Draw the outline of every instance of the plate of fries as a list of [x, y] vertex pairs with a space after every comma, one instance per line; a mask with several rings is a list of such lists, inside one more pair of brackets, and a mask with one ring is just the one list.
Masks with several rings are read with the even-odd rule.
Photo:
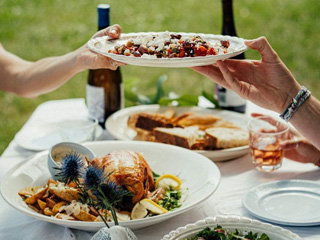
[[[197, 153], [178, 147], [165, 144], [149, 142], [119, 141], [101, 141], [97, 142], [90, 142], [83, 144], [88, 147], [98, 156], [104, 156], [113, 151], [118, 150], [129, 150], [142, 154], [152, 170], [159, 175], [170, 174], [177, 176], [182, 180], [181, 189], [182, 200], [181, 207], [163, 214], [139, 219], [119, 221], [119, 225], [133, 229], [139, 229], [159, 223], [189, 210], [195, 207], [213, 194], [219, 185], [220, 179], [220, 172], [217, 166], [207, 158]], [[5, 201], [11, 206], [17, 210], [27, 215], [37, 219], [71, 228], [78, 229], [85, 231], [97, 231], [106, 225], [101, 221], [92, 221], [84, 216], [83, 221], [77, 220], [69, 220], [65, 218], [60, 219], [53, 216], [47, 216], [34, 209], [19, 196], [18, 192], [22, 190], [32, 192], [35, 199], [41, 192], [40, 188], [47, 184], [51, 176], [47, 164], [48, 150], [37, 154], [31, 158], [19, 164], [6, 173], [2, 181], [0, 187], [1, 193]], [[43, 202], [46, 202], [45, 194], [41, 196]], [[109, 221], [109, 226], [114, 226], [113, 221]], [[49, 211], [56, 211], [52, 207]]]

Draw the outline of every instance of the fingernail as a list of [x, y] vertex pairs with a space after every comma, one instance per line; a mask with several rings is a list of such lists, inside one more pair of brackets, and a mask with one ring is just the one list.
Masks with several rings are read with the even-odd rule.
[[245, 45], [250, 46], [253, 42], [253, 40], [246, 40], [244, 41]]
[[109, 32], [115, 35], [119, 34], [118, 33], [115, 29], [113, 29]]

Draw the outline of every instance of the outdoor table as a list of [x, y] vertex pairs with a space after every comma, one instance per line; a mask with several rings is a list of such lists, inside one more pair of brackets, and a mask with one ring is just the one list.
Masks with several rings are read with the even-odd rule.
[[[187, 224], [196, 222], [209, 216], [222, 215], [231, 215], [244, 216], [253, 219], [257, 219], [248, 213], [242, 204], [242, 198], [247, 191], [260, 184], [273, 181], [291, 179], [298, 179], [311, 180], [316, 182], [320, 182], [320, 169], [312, 164], [304, 164], [284, 159], [282, 168], [272, 173], [262, 173], [253, 168], [249, 154], [235, 159], [216, 163], [221, 172], [221, 180], [218, 188], [211, 197], [198, 206], [188, 211], [163, 222], [140, 230], [133, 230], [139, 240], [160, 239], [169, 232]], [[0, 195], [0, 240], [22, 239], [27, 240], [44, 239], [48, 240], [55, 239], [61, 239], [65, 240], [70, 239], [87, 240], [91, 238], [94, 233], [71, 229], [61, 226], [32, 218], [16, 210], [7, 204]], [[21, 162], [26, 161], [37, 152], [24, 149], [18, 146], [14, 139], [9, 145], [0, 158], [0, 182], [8, 170]], [[307, 240], [312, 240], [320, 239], [320, 226], [302, 227], [296, 227], [280, 226], [297, 234]], [[55, 107], [71, 106], [73, 111], [86, 111], [84, 104], [84, 99], [71, 99], [65, 100], [51, 101]], [[248, 101], [247, 111], [247, 115], [253, 112], [276, 114], [260, 108]], [[49, 101], [42, 110], [50, 114], [51, 110]], [[112, 139], [105, 131], [100, 138], [100, 140]], [[26, 124], [30, 121], [36, 120], [32, 116]], [[320, 207], [314, 211], [320, 211]]]

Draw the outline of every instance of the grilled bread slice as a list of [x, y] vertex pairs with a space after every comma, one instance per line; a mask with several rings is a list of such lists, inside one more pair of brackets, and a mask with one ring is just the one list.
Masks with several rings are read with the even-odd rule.
[[237, 147], [241, 146], [248, 145], [249, 139], [248, 131], [242, 129], [230, 128], [220, 127], [216, 127], [218, 128], [210, 128], [205, 130], [204, 141], [206, 146], [210, 149], [223, 149]]
[[154, 129], [154, 131], [155, 141], [158, 142], [170, 144], [190, 149], [192, 148], [192, 145], [196, 143], [199, 136], [199, 130], [197, 126], [190, 126], [192, 127], [181, 128], [177, 127], [173, 128], [162, 128], [158, 127]]
[[127, 123], [129, 127], [135, 130], [140, 129], [148, 131], [152, 131], [156, 127], [162, 127], [169, 128], [173, 127], [173, 125], [170, 120], [165, 114], [158, 113], [154, 113], [140, 112], [142, 113], [137, 113], [130, 116]]

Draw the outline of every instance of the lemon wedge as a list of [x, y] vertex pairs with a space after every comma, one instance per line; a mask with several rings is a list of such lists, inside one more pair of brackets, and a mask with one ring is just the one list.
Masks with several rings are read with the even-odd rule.
[[149, 199], [145, 198], [146, 199], [143, 199], [137, 203], [136, 204], [133, 208], [131, 214], [131, 218], [132, 220], [136, 219], [140, 219], [145, 217], [148, 213], [148, 211], [149, 211], [154, 214], [162, 214], [167, 212], [168, 211], [153, 201]]
[[161, 176], [157, 179], [155, 186], [156, 184], [156, 188], [163, 187], [161, 188], [169, 189], [170, 185], [173, 189], [179, 189], [182, 183], [182, 181], [177, 177], [173, 175], [169, 174], [165, 174]]

